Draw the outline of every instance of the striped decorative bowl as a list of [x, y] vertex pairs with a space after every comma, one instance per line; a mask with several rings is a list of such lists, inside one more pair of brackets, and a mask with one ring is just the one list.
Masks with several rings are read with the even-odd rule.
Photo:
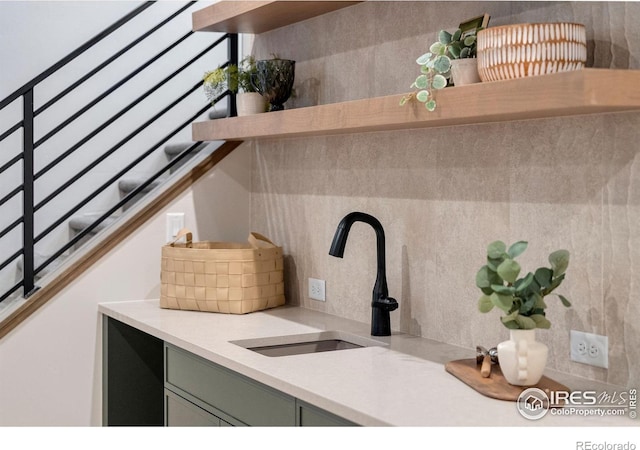
[[477, 39], [477, 54], [479, 75], [482, 81], [492, 81], [519, 78], [581, 69], [585, 67], [586, 59], [586, 33], [584, 25], [573, 23], [538, 23], [534, 24], [518, 24], [487, 28], [478, 32]]

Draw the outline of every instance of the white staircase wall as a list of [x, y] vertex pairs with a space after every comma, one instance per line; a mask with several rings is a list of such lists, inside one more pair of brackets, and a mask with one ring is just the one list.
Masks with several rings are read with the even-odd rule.
[[126, 243], [120, 244], [44, 306], [0, 340], [0, 426], [96, 426], [101, 424], [101, 386], [101, 323], [97, 308], [100, 302], [159, 298], [160, 251], [165, 239], [165, 216], [167, 212], [185, 212], [185, 225], [193, 231], [195, 240], [217, 240], [245, 242], [249, 232], [250, 184], [251, 153], [249, 145], [243, 145], [233, 152], [169, 206], [147, 223], [129, 236]]

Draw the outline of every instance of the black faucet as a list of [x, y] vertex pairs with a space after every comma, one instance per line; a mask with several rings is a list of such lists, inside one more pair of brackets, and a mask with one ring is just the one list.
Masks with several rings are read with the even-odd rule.
[[353, 212], [346, 215], [339, 224], [335, 233], [329, 254], [333, 256], [342, 258], [350, 229], [354, 222], [359, 221], [367, 223], [372, 226], [376, 233], [377, 243], [377, 276], [373, 290], [372, 303], [372, 312], [371, 335], [376, 336], [391, 336], [389, 312], [398, 309], [398, 304], [396, 300], [388, 296], [388, 291], [386, 277], [385, 244], [385, 237], [383, 228], [380, 222], [374, 217], [368, 214], [360, 212]]

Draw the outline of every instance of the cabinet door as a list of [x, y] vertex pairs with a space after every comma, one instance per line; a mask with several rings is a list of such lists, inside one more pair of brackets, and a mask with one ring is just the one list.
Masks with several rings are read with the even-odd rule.
[[233, 423], [234, 419], [244, 424], [256, 426], [294, 426], [296, 422], [295, 399], [285, 394], [179, 348], [165, 343], [165, 387], [177, 393], [185, 392], [185, 397], [204, 403], [203, 407], [214, 409], [223, 413], [222, 418]]
[[298, 417], [298, 425], [301, 426], [325, 427], [348, 426], [357, 426], [357, 425], [349, 421], [327, 411], [301, 401], [297, 399]]
[[220, 426], [220, 419], [170, 391], [165, 389], [165, 425], [175, 427], [187, 427]]

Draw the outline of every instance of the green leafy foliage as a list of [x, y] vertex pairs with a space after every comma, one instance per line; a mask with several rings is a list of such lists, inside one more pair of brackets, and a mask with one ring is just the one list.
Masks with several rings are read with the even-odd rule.
[[506, 295], [495, 292], [491, 294], [490, 298], [493, 304], [505, 312], [509, 312], [513, 306], [513, 301], [514, 297], [511, 295]]
[[495, 241], [490, 243], [487, 249], [487, 256], [492, 259], [497, 260], [503, 257], [506, 250], [506, 245], [501, 241]]
[[524, 241], [518, 241], [510, 246], [507, 252], [508, 254], [512, 259], [517, 257], [521, 255], [526, 249], [528, 245], [528, 243]]
[[559, 275], [563, 274], [566, 270], [568, 266], [569, 260], [569, 252], [565, 250], [559, 250], [554, 252], [549, 255], [549, 261], [552, 267], [553, 272]]
[[426, 90], [420, 90], [416, 95], [416, 99], [423, 102], [427, 101], [429, 94], [430, 93]]
[[494, 305], [489, 296], [485, 295], [483, 295], [479, 300], [479, 302], [478, 307], [481, 312], [485, 313], [490, 311], [493, 309]]
[[504, 280], [512, 284], [516, 281], [521, 269], [519, 264], [515, 260], [511, 259], [506, 259], [498, 266], [497, 271], [498, 275]]
[[434, 61], [433, 65], [433, 69], [440, 74], [448, 73], [451, 67], [451, 59], [448, 57], [444, 55], [439, 55]]
[[[551, 294], [559, 286], [565, 278], [569, 262], [569, 252], [565, 250], [559, 250], [549, 254], [549, 262], [552, 267], [541, 267], [532, 272], [528, 272], [524, 277], [518, 278], [521, 271], [520, 265], [515, 259], [526, 250], [528, 243], [524, 241], [518, 241], [507, 248], [506, 244], [501, 241], [494, 241], [487, 246], [487, 263], [476, 273], [476, 286], [483, 292], [478, 302], [479, 312], [486, 313], [496, 307], [504, 313], [500, 320], [507, 329], [532, 329], [537, 328], [548, 329], [551, 325], [545, 314], [546, 304], [543, 297]], [[569, 308], [571, 304], [565, 296], [553, 293], [559, 298], [562, 305]]]
[[416, 80], [414, 84], [416, 88], [420, 89], [424, 89], [428, 87], [428, 79], [426, 75], [420, 75]]
[[257, 72], [255, 60], [252, 56], [248, 56], [241, 61], [239, 66], [232, 64], [221, 66], [211, 71], [206, 72], [203, 77], [203, 85], [206, 97], [210, 103], [215, 104], [216, 99], [227, 90], [236, 93], [240, 91], [245, 92], [255, 92], [255, 89], [251, 83], [251, 75]]
[[436, 91], [445, 88], [449, 83], [450, 77], [451, 59], [476, 58], [476, 33], [482, 29], [478, 28], [473, 34], [463, 36], [462, 30], [458, 29], [453, 33], [441, 29], [437, 36], [437, 40], [429, 46], [429, 51], [416, 59], [416, 63], [420, 66], [421, 73], [410, 87], [417, 90], [402, 97], [400, 101], [401, 107], [413, 99], [424, 104], [425, 108], [430, 111], [434, 111], [437, 106], [434, 96]]

